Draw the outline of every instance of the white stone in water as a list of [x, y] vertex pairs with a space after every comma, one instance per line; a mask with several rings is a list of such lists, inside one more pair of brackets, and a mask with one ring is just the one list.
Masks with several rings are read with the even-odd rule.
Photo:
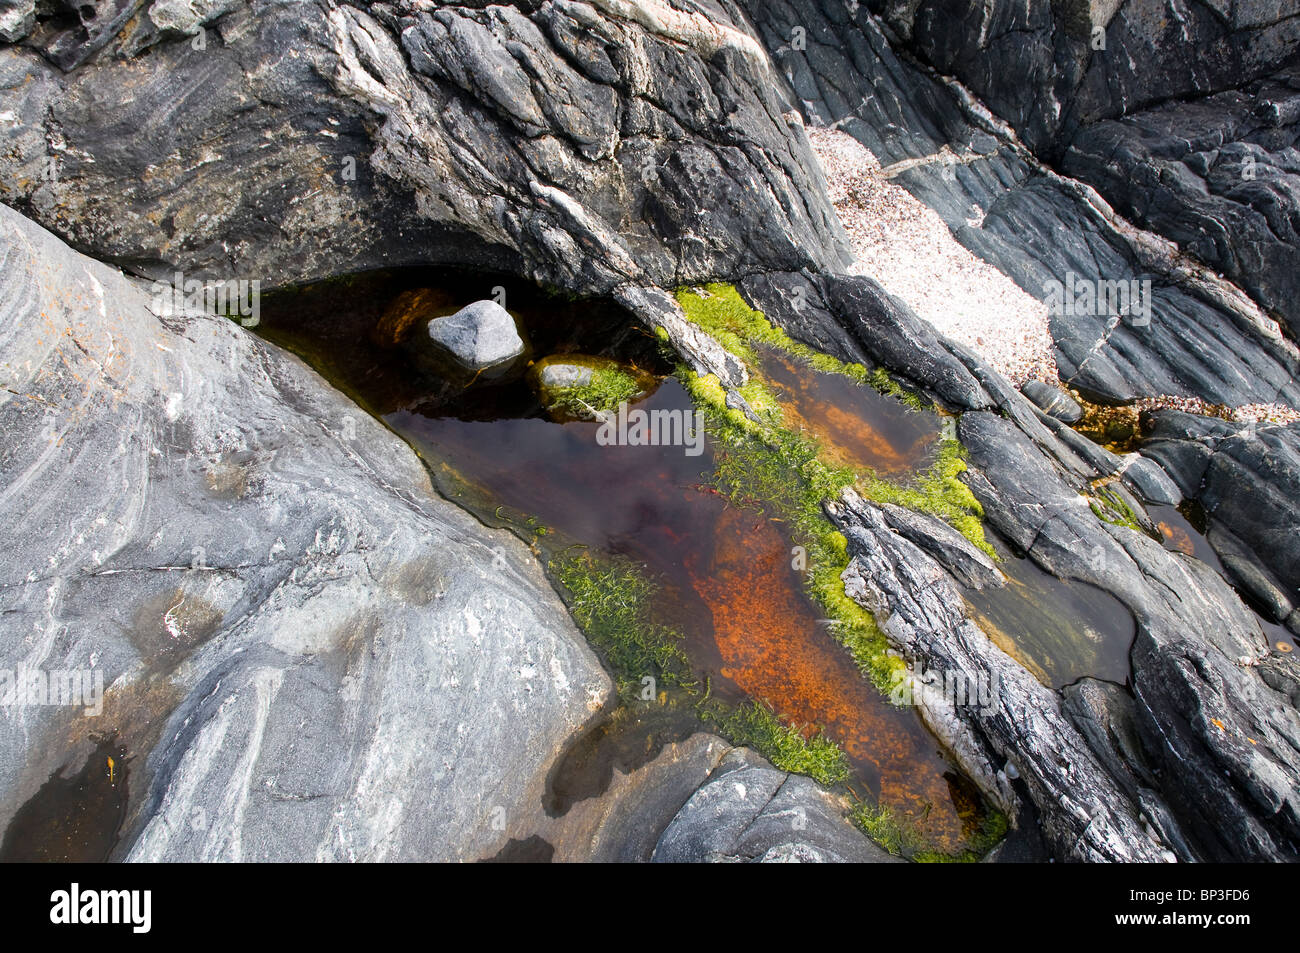
[[474, 370], [492, 367], [514, 359], [524, 353], [525, 345], [509, 312], [493, 301], [484, 300], [475, 302], [452, 315], [434, 319], [428, 323], [428, 334], [432, 342], [460, 364]]
[[538, 376], [539, 383], [544, 390], [549, 390], [590, 385], [593, 375], [593, 368], [584, 365], [563, 363], [548, 363], [541, 370]]

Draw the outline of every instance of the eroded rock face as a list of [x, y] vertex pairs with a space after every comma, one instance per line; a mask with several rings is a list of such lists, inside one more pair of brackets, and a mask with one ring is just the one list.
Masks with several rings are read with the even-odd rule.
[[1154, 0], [1024, 4], [1002, 1], [973, 7], [955, 0], [877, 0], [868, 5], [904, 37], [909, 47], [944, 74], [956, 76], [1015, 129], [1033, 152], [1098, 189], [1117, 208], [1232, 278], [1293, 329], [1300, 318], [1295, 305], [1297, 177], [1294, 155], [1297, 116], [1295, 71], [1286, 69], [1300, 43], [1300, 5], [1294, 1], [1226, 4], [1217, 0]]
[[1217, 92], [1260, 77], [1282, 65], [1300, 44], [1300, 8], [1294, 1], [1229, 3], [1224, 0], [1075, 0], [1037, 4], [1000, 0], [975, 6], [956, 0], [872, 0], [865, 5], [886, 18], [930, 64], [968, 84], [995, 112], [1013, 125], [1034, 151], [1048, 151], [1068, 139], [1079, 126], [1133, 112], [1159, 102]]
[[30, 33], [35, 24], [35, 0], [0, 0], [0, 40], [11, 42], [18, 41]]
[[147, 310], [149, 296], [118, 272], [80, 256], [9, 209], [0, 206], [0, 332], [7, 388], [0, 396], [0, 426], [6, 437], [3, 502], [0, 667], [101, 671], [106, 689], [102, 716], [85, 719], [80, 708], [22, 707], [0, 719], [0, 827], [54, 771], [82, 760], [91, 734], [116, 734], [128, 751], [131, 809], [114, 856], [135, 859], [472, 859], [493, 854], [510, 837], [530, 834], [552, 758], [610, 693], [610, 682], [529, 553], [510, 536], [487, 529], [432, 493], [427, 475], [412, 450], [297, 361], [213, 315], [159, 319]]
[[1300, 137], [1300, 73], [1292, 70], [1253, 85], [1191, 102], [1172, 102], [1113, 120], [1086, 126], [1075, 136], [1062, 160], [1062, 170], [1093, 185], [1126, 216], [1165, 236], [1241, 285], [1294, 332], [1300, 327], [1300, 156], [1295, 149]]
[[[838, 266], [846, 246], [796, 114], [787, 115], [774, 91], [766, 55], [742, 23], [714, 2], [686, 14], [663, 3], [422, 4], [408, 1], [354, 6], [323, 0], [287, 5], [257, 0], [247, 4], [139, 4], [130, 31], [101, 19], [103, 48], [88, 63], [86, 46], [73, 59], [20, 47], [0, 49], [0, 111], [17, 119], [0, 130], [9, 146], [0, 162], [0, 196], [85, 251], [154, 278], [180, 267], [200, 277], [260, 278], [268, 285], [405, 262], [493, 265], [577, 292], [603, 293], [625, 283], [666, 286], [744, 269]], [[158, 34], [145, 54], [136, 48], [146, 26]], [[203, 49], [183, 34], [204, 27]]]
[[1142, 451], [1163, 465], [1191, 498], [1201, 502], [1209, 521], [1207, 537], [1235, 582], [1257, 599], [1277, 621], [1285, 621], [1295, 630], [1300, 630], [1300, 616], [1292, 616], [1300, 602], [1300, 425], [1234, 424], [1164, 409], [1148, 415], [1144, 422], [1149, 435]]

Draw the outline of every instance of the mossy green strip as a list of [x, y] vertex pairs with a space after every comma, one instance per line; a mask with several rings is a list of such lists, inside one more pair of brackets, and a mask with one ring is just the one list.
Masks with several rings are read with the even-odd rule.
[[689, 320], [711, 335], [736, 356], [753, 368], [758, 362], [752, 345], [762, 344], [793, 356], [819, 371], [845, 376], [899, 399], [915, 410], [928, 410], [931, 406], [893, 379], [883, 367], [870, 371], [861, 364], [844, 362], [793, 339], [782, 330], [769, 322], [764, 314], [750, 307], [733, 285], [722, 283], [711, 283], [703, 286], [704, 296], [692, 288], [681, 288], [674, 295]]
[[915, 827], [886, 806], [875, 806], [859, 800], [849, 812], [849, 819], [870, 838], [890, 853], [921, 863], [972, 863], [980, 860], [1005, 837], [1009, 829], [1008, 819], [1001, 812], [994, 810], [985, 815], [965, 848], [956, 854], [944, 853], [925, 848], [921, 836]]
[[1094, 486], [1094, 496], [1089, 497], [1089, 505], [1094, 514], [1102, 521], [1115, 525], [1124, 526], [1140, 533], [1145, 532], [1131, 507], [1117, 494], [1105, 486]]
[[654, 622], [648, 608], [657, 589], [632, 562], [608, 557], [599, 559], [585, 552], [551, 561], [550, 567], [568, 594], [571, 614], [590, 642], [603, 652], [616, 677], [619, 694], [624, 701], [631, 701], [639, 691], [641, 677], [652, 675], [666, 684], [692, 689], [698, 686], [682, 644], [684, 640], [679, 632]]
[[830, 786], [848, 779], [850, 772], [847, 757], [838, 745], [819, 731], [808, 737], [798, 728], [785, 722], [767, 704], [751, 702], [732, 707], [711, 701], [700, 706], [700, 713], [703, 720], [714, 725], [718, 732], [735, 744], [754, 748], [776, 767], [782, 770], [806, 775], [822, 785]]

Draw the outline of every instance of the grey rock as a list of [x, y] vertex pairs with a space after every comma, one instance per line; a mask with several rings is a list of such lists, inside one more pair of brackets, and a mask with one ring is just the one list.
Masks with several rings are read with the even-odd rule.
[[0, 722], [0, 827], [56, 771], [85, 762], [87, 732], [115, 732], [131, 757], [130, 800], [115, 857], [141, 860], [258, 859], [477, 859], [530, 832], [557, 751], [611, 692], [611, 684], [528, 551], [511, 536], [489, 530], [434, 494], [426, 470], [408, 447], [298, 361], [215, 315], [160, 319], [148, 311], [149, 294], [118, 272], [83, 257], [6, 207], [0, 207], [0, 332], [6, 385], [0, 418], [7, 445], [0, 466], [6, 488], [0, 542], [7, 554], [0, 577], [0, 668], [94, 668], [106, 684], [102, 717], [50, 706], [17, 708]]
[[831, 516], [848, 538], [852, 559], [844, 577], [847, 593], [876, 614], [893, 644], [919, 669], [992, 686], [986, 706], [962, 705], [922, 682], [907, 693], [930, 727], [989, 796], [1013, 817], [1019, 814], [1020, 795], [1004, 765], [1011, 763], [1039, 814], [1044, 838], [1057, 857], [1088, 861], [1165, 859], [1165, 846], [1141, 826], [1139, 806], [1123, 792], [1062, 712], [1059, 698], [998, 648], [967, 616], [963, 600], [935, 561], [889, 528], [879, 510], [847, 489], [842, 504], [830, 507]]
[[768, 319], [798, 340], [828, 349], [830, 353], [846, 361], [884, 367], [894, 373], [924, 386], [946, 402], [961, 408], [991, 407], [990, 396], [928, 323], [869, 277], [770, 273], [761, 278], [742, 281], [741, 290]]
[[1152, 504], [1176, 506], [1182, 502], [1183, 495], [1179, 487], [1162, 466], [1145, 456], [1133, 455], [1127, 458], [1121, 469], [1124, 481], [1135, 489], [1143, 499]]
[[887, 504], [882, 508], [887, 525], [925, 551], [947, 569], [962, 585], [972, 589], [1003, 586], [1006, 579], [990, 558], [962, 535], [942, 520], [892, 504]]
[[748, 749], [733, 749], [685, 804], [660, 837], [652, 858], [656, 862], [887, 862], [896, 860], [855, 829], [844, 816], [847, 804], [803, 777], [779, 771]]
[[1020, 389], [1040, 410], [1071, 426], [1083, 418], [1083, 408], [1067, 393], [1061, 388], [1036, 380], [1028, 380]]
[[1300, 425], [1241, 424], [1162, 409], [1143, 416], [1143, 426], [1148, 435], [1141, 452], [1162, 464], [1188, 498], [1199, 501], [1209, 519], [1207, 537], [1235, 582], [1268, 607], [1275, 620], [1284, 620], [1300, 600]]
[[[89, 253], [152, 279], [179, 270], [200, 278], [259, 278], [268, 286], [381, 267], [438, 263], [510, 271], [577, 293], [606, 294], [623, 284], [668, 287], [747, 270], [839, 269], [847, 263], [847, 242], [800, 124], [777, 96], [770, 66], [741, 14], [710, 4], [708, 28], [623, 17], [598, 4], [430, 5], [407, 0], [373, 6], [325, 2], [220, 4], [156, 7], [169, 25], [144, 51], [109, 6], [130, 12], [140, 0], [101, 3], [87, 44], [81, 25], [41, 49], [57, 68], [18, 48], [0, 48], [0, 111], [25, 116], [34, 127], [0, 125], [0, 197]], [[57, 185], [40, 177], [56, 127], [64, 145]], [[198, 20], [213, 34], [202, 51], [181, 35]]]
[[970, 482], [991, 524], [1052, 573], [1101, 586], [1125, 603], [1138, 621], [1138, 634], [1131, 654], [1138, 726], [1151, 763], [1159, 772], [1161, 796], [1203, 857], [1273, 859], [1296, 856], [1300, 828], [1292, 819], [1300, 767], [1295, 740], [1300, 714], [1264, 682], [1255, 667], [1269, 651], [1256, 619], [1216, 571], [1197, 560], [1170, 552], [1143, 534], [1097, 521], [1046, 457], [1006, 421], [987, 414], [965, 414], [959, 426], [976, 474]]
[[1177, 820], [1158, 794], [1158, 783], [1147, 762], [1138, 731], [1133, 698], [1122, 686], [1089, 678], [1085, 678], [1062, 689], [1062, 709], [1085, 736], [1091, 749], [1099, 756], [1108, 771], [1141, 807], [1144, 821], [1168, 844], [1181, 862], [1194, 862], [1197, 857], [1196, 851], [1179, 826]]
[[[852, 11], [834, 0], [755, 0], [745, 5], [809, 122], [835, 126], [860, 140], [879, 160], [893, 180], [936, 211], [964, 246], [1008, 275], [1030, 295], [1045, 299], [1047, 282], [1065, 282], [1070, 274], [1087, 281], [1150, 281], [1151, 317], [1059, 314], [1051, 322], [1061, 380], [1093, 401], [1123, 403], [1147, 396], [1175, 395], [1232, 405], [1275, 401], [1300, 407], [1300, 357], [1248, 297], [1204, 269], [1191, 268], [1172, 246], [1123, 222], [1088, 189], [1055, 173], [1009, 134], [1004, 124], [964, 89], [940, 79], [897, 50], [866, 3]], [[1000, 21], [1012, 31], [1001, 35], [999, 55], [1018, 61], [1032, 60], [1059, 41], [1053, 13], [1045, 7], [1030, 13], [1000, 2], [989, 6], [985, 30]], [[982, 15], [963, 6], [927, 22], [952, 34], [953, 43], [972, 43], [991, 36], [970, 22]], [[1045, 108], [1051, 100], [1018, 80], [1003, 92], [1027, 110]], [[891, 25], [911, 24], [917, 5], [908, 3], [888, 12]], [[1166, 44], [1179, 51], [1184, 45], [1169, 38], [1134, 62], [1157, 63]], [[796, 25], [806, 31], [806, 50], [798, 50], [788, 41]], [[1037, 52], [1022, 48], [1028, 36], [1045, 45]], [[1003, 72], [988, 78], [994, 84], [1025, 72]], [[1112, 60], [1113, 52], [1094, 58], [1097, 70]], [[991, 51], [980, 49], [977, 62], [989, 65]], [[1278, 22], [1283, 36], [1298, 21]], [[1032, 24], [1011, 28], [1022, 13]], [[1235, 34], [1238, 41], [1254, 34], [1246, 29]], [[1074, 88], [1062, 78], [1061, 96]]]
[[452, 315], [433, 319], [427, 323], [427, 337], [437, 350], [450, 357], [463, 368], [474, 371], [492, 368], [510, 362], [524, 354], [526, 347], [511, 314], [494, 301], [479, 301], [471, 304]]
[[1075, 136], [1062, 160], [1062, 170], [1095, 186], [1112, 204], [1142, 226], [1158, 232], [1240, 284], [1266, 308], [1281, 316], [1293, 334], [1300, 326], [1300, 158], [1295, 151], [1300, 132], [1300, 72], [1284, 71], [1263, 82], [1190, 102], [1170, 102], [1119, 119], [1088, 125]]
[[12, 43], [20, 40], [30, 33], [35, 24], [35, 0], [0, 0], [0, 41]]
[[[867, 6], [884, 16], [928, 63], [968, 84], [998, 114], [1013, 125], [1032, 149], [1049, 152], [1081, 125], [1119, 116], [1158, 102], [1204, 95], [1265, 75], [1293, 56], [1300, 34], [1292, 2], [1225, 5], [1187, 0], [1169, 2], [1026, 4], [1005, 0], [974, 7], [956, 0], [872, 0]], [[1105, 51], [1093, 50], [1093, 28], [1104, 29]], [[1042, 77], [1042, 89], [1023, 82], [1025, 76]]]
[[538, 375], [540, 385], [547, 389], [566, 388], [578, 386], [585, 386], [591, 382], [593, 375], [593, 370], [590, 366], [557, 362], [551, 362], [546, 365]]

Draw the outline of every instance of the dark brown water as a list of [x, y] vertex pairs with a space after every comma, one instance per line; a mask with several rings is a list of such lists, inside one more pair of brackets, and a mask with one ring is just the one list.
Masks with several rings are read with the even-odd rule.
[[1113, 595], [1087, 583], [1061, 580], [1037, 566], [1031, 559], [1015, 557], [997, 536], [990, 532], [989, 537], [1000, 557], [999, 566], [1008, 579], [1007, 586], [963, 593], [976, 620], [997, 645], [1018, 661], [1042, 683], [1057, 689], [1087, 675], [1125, 685], [1130, 675], [1129, 654], [1137, 629], [1131, 612]]
[[129, 769], [125, 749], [114, 737], [99, 742], [92, 754], [80, 767], [70, 765], [56, 773], [15, 813], [0, 848], [0, 862], [67, 862], [100, 863], [106, 861], [117, 842], [127, 807]]
[[933, 413], [908, 410], [898, 399], [883, 394], [842, 375], [818, 371], [787, 355], [769, 348], [759, 349], [760, 370], [780, 400], [786, 427], [815, 437], [835, 464], [874, 471], [883, 478], [906, 478], [932, 463], [939, 438], [939, 421]]
[[[684, 633], [694, 669], [710, 679], [714, 695], [729, 700], [762, 699], [795, 724], [821, 727], [847, 752], [861, 786], [917, 823], [928, 841], [950, 849], [959, 848], [974, 821], [972, 798], [952, 796], [961, 783], [936, 742], [912, 711], [893, 708], [861, 675], [843, 647], [836, 642], [803, 592], [801, 575], [792, 566], [792, 548], [780, 524], [753, 510], [730, 506], [706, 484], [712, 469], [711, 453], [690, 458], [681, 447], [599, 446], [596, 423], [558, 424], [538, 418], [471, 421], [400, 411], [384, 419], [429, 459], [446, 460], [494, 499], [602, 552], [628, 557], [643, 565], [663, 585], [661, 618]], [[690, 398], [678, 382], [671, 378], [637, 407], [647, 411], [694, 411]]]

